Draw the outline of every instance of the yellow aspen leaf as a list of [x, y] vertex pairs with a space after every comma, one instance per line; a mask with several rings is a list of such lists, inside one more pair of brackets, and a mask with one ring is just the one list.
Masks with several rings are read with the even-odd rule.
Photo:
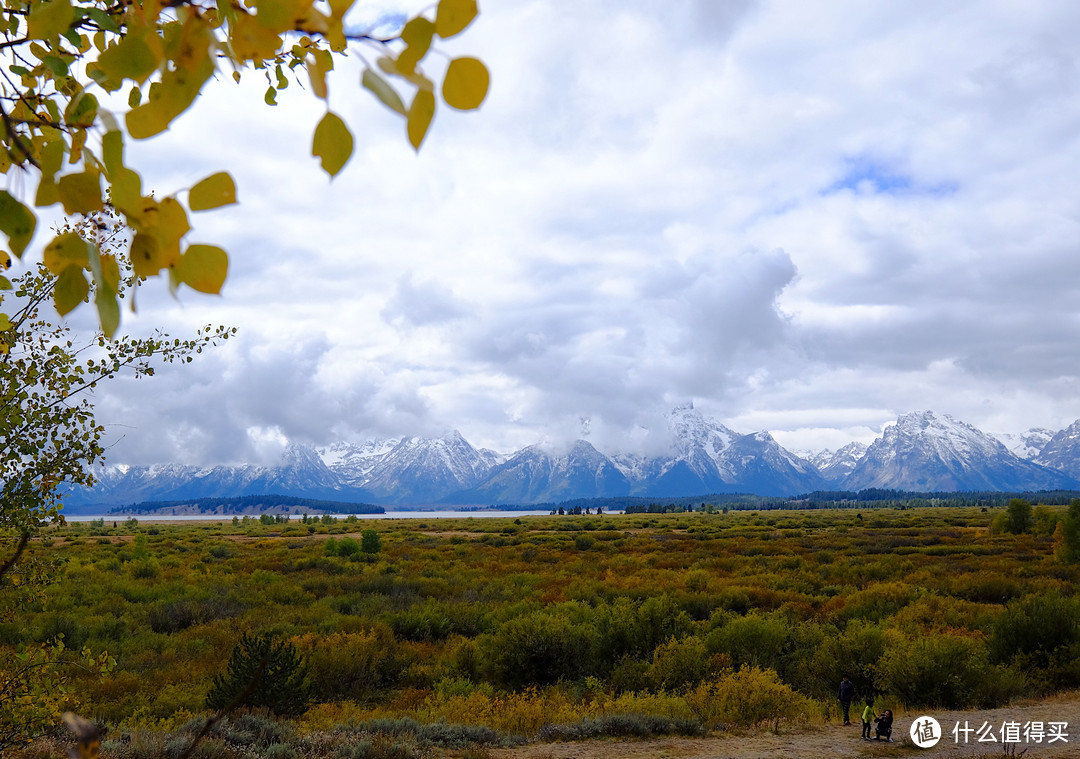
[[0, 190], [0, 230], [9, 237], [9, 248], [15, 256], [20, 258], [33, 236], [36, 226], [36, 218], [32, 211], [17, 200], [5, 190]]
[[135, 139], [144, 139], [157, 134], [167, 129], [171, 122], [191, 105], [205, 82], [213, 73], [213, 64], [207, 59], [196, 69], [178, 69], [165, 72], [160, 81], [153, 84], [150, 89], [148, 101], [127, 113], [126, 120], [129, 134]]
[[69, 157], [69, 164], [77, 164], [82, 160], [83, 152], [87, 137], [87, 130], [84, 128], [75, 128], [72, 135]]
[[42, 136], [33, 140], [37, 158], [41, 173], [34, 204], [40, 207], [50, 205], [60, 200], [54, 178], [55, 174], [60, 170], [64, 156], [64, 144], [62, 140], [55, 138], [50, 139]]
[[186, 213], [180, 203], [173, 198], [164, 198], [158, 206], [156, 223], [148, 230], [157, 240], [165, 266], [174, 266], [180, 257], [180, 240], [190, 229]]
[[418, 90], [410, 106], [407, 116], [407, 133], [410, 142], [418, 152], [425, 137], [435, 112], [435, 98], [431, 92], [424, 90]]
[[436, 14], [435, 27], [436, 33], [443, 39], [456, 35], [465, 29], [478, 14], [477, 0], [440, 0]]
[[258, 22], [255, 17], [245, 13], [240, 13], [230, 27], [230, 41], [233, 52], [238, 61], [272, 59], [276, 54], [282, 43], [282, 36]]
[[99, 256], [102, 276], [104, 284], [113, 292], [117, 291], [119, 287], [120, 277], [120, 269], [115, 255], [104, 253]]
[[401, 34], [401, 38], [407, 45], [406, 49], [398, 56], [397, 67], [403, 71], [413, 71], [416, 65], [426, 54], [430, 47], [435, 30], [435, 24], [421, 15], [409, 21], [405, 26]]
[[377, 98], [385, 105], [392, 110], [403, 115], [407, 114], [404, 104], [397, 92], [381, 77], [369, 68], [365, 68], [361, 80], [363, 87], [374, 93]]
[[[13, 326], [7, 314], [0, 313], [0, 332], [10, 330]], [[10, 288], [10, 282], [9, 285]]]
[[134, 171], [121, 166], [119, 171], [111, 173], [110, 199], [113, 205], [128, 217], [138, 215], [141, 209], [141, 177]]
[[422, 90], [434, 92], [434, 85], [432, 81], [422, 74], [414, 70], [404, 70], [399, 68], [395, 60], [386, 56], [383, 56], [375, 60], [380, 69], [387, 74], [399, 76], [404, 78]]
[[315, 50], [305, 63], [311, 83], [313, 93], [318, 97], [325, 100], [328, 93], [326, 82], [326, 73], [333, 68], [333, 61], [330, 52], [326, 50]]
[[227, 276], [228, 258], [224, 250], [215, 246], [196, 244], [188, 248], [177, 264], [176, 271], [179, 281], [200, 292], [211, 294], [218, 294]]
[[168, 32], [165, 37], [164, 48], [165, 57], [173, 61], [175, 69], [197, 70], [210, 54], [210, 48], [213, 37], [209, 22], [199, 14], [188, 13], [180, 24], [174, 23], [167, 25]]
[[351, 157], [354, 145], [353, 137], [342, 119], [332, 112], [327, 112], [316, 128], [313, 136], [312, 155], [320, 158], [322, 168], [332, 177], [341, 170]]
[[297, 24], [297, 28], [307, 32], [324, 35], [327, 34], [330, 28], [330, 21], [327, 16], [313, 6], [308, 8], [306, 14], [301, 22]]
[[356, 0], [329, 0], [331, 11], [325, 35], [331, 49], [336, 52], [342, 52], [348, 47], [344, 29], [344, 18]]
[[74, 10], [69, 0], [52, 0], [33, 5], [28, 16], [27, 25], [27, 38], [32, 39], [49, 39], [66, 31], [74, 21]]
[[0, 251], [0, 269], [6, 269], [10, 268], [11, 264], [11, 259], [9, 255], [4, 251]]
[[[94, 298], [102, 331], [106, 337], [111, 339], [119, 325], [120, 317], [120, 312], [115, 289], [119, 279], [119, 270], [114, 257], [109, 255], [92, 255], [91, 259], [94, 281], [96, 285]], [[93, 253], [97, 254], [97, 249], [93, 248]]]
[[478, 108], [485, 99], [490, 83], [488, 70], [482, 62], [475, 58], [461, 57], [452, 60], [448, 66], [442, 87], [443, 98], [448, 105], [459, 110], [470, 110]]
[[12, 290], [13, 286], [10, 280], [6, 277], [0, 275], [0, 291], [7, 290]]
[[66, 175], [60, 178], [57, 183], [58, 192], [66, 214], [73, 214], [78, 213], [87, 214], [105, 209], [101, 191], [100, 174], [95, 171], [85, 171], [79, 173]]
[[89, 266], [89, 244], [76, 232], [67, 232], [56, 237], [47, 245], [43, 253], [43, 263], [53, 274], [58, 275], [72, 267], [81, 270]]
[[256, 19], [259, 24], [271, 30], [276, 34], [295, 29], [299, 23], [303, 21], [312, 5], [312, 0], [258, 0], [255, 4], [257, 9]]
[[157, 275], [165, 265], [159, 253], [159, 247], [156, 239], [150, 234], [140, 232], [135, 235], [130, 246], [129, 255], [135, 275], [142, 278]]
[[102, 139], [102, 158], [105, 165], [105, 170], [110, 176], [124, 168], [123, 163], [123, 134], [118, 130], [111, 130], [106, 132]]
[[150, 101], [131, 110], [126, 114], [125, 119], [129, 134], [136, 139], [145, 139], [160, 133], [168, 127], [171, 121], [168, 114], [158, 101]]
[[233, 178], [226, 172], [219, 172], [203, 179], [191, 188], [189, 195], [189, 208], [193, 211], [207, 210], [231, 204], [236, 203], [236, 187]]
[[81, 303], [86, 301], [89, 291], [89, 285], [82, 268], [72, 266], [65, 269], [58, 275], [53, 293], [53, 299], [58, 313], [63, 316], [70, 312]]

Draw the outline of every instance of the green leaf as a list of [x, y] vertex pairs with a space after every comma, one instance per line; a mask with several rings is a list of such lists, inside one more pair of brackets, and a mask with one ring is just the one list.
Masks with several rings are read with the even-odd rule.
[[99, 105], [95, 96], [84, 91], [72, 98], [65, 110], [64, 119], [69, 126], [88, 128], [93, 125], [96, 119]]
[[436, 14], [435, 27], [436, 33], [443, 39], [456, 35], [465, 29], [472, 21], [478, 13], [476, 0], [440, 0]]
[[407, 117], [407, 133], [410, 142], [417, 152], [425, 137], [435, 112], [435, 98], [431, 92], [424, 90], [418, 90], [409, 109]]
[[181, 282], [200, 292], [211, 294], [218, 294], [227, 276], [228, 258], [225, 251], [215, 246], [197, 244], [189, 246], [175, 268]]
[[0, 276], [0, 291], [7, 290], [12, 290], [13, 288], [11, 281], [5, 276]]
[[[0, 313], [0, 332], [7, 331], [13, 327], [13, 325], [9, 318], [7, 314]], [[8, 287], [3, 289], [10, 289], [10, 282], [8, 282]]]
[[462, 57], [451, 61], [447, 69], [442, 88], [443, 98], [448, 105], [459, 110], [470, 110], [478, 108], [484, 100], [488, 91], [490, 80], [486, 66], [476, 58]]
[[29, 209], [4, 190], [0, 190], [0, 230], [9, 237], [9, 247], [16, 257], [21, 257], [32, 238], [36, 227], [36, 217]]
[[56, 76], [62, 77], [67, 76], [69, 72], [67, 64], [60, 58], [56, 56], [50, 55], [44, 58], [43, 62], [48, 69]]
[[189, 208], [193, 211], [201, 211], [236, 203], [236, 187], [233, 178], [226, 172], [220, 172], [203, 179], [191, 188], [189, 195]]
[[104, 30], [119, 34], [120, 29], [110, 15], [103, 10], [95, 7], [81, 10], [82, 13], [88, 16]]
[[374, 93], [377, 98], [385, 105], [392, 110], [403, 115], [407, 114], [404, 104], [397, 92], [381, 77], [369, 68], [366, 68], [362, 76], [362, 86]]
[[276, 89], [272, 86], [268, 86], [264, 96], [264, 101], [267, 105], [272, 106], [277, 106], [276, 97]]
[[145, 39], [138, 35], [130, 34], [120, 41], [110, 46], [99, 56], [97, 64], [107, 75], [114, 89], [118, 88], [123, 80], [127, 78], [142, 84], [158, 66], [161, 56], [152, 49]]
[[89, 285], [82, 267], [69, 266], [61, 272], [57, 278], [53, 294], [53, 299], [58, 313], [63, 316], [70, 312], [81, 303], [85, 302], [89, 292]]
[[27, 26], [27, 37], [31, 39], [46, 40], [62, 33], [74, 22], [74, 11], [69, 0], [50, 0], [52, 1], [33, 4], [28, 17]]
[[316, 128], [313, 136], [312, 155], [320, 158], [322, 167], [332, 178], [344, 167], [352, 155], [354, 144], [353, 138], [343, 120], [332, 112], [327, 112]]

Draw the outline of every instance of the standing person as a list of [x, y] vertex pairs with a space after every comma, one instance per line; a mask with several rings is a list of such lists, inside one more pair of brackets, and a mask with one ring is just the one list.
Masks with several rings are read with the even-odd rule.
[[873, 699], [867, 698], [865, 702], [866, 704], [861, 716], [862, 726], [862, 736], [863, 740], [871, 740], [871, 723], [874, 718], [873, 703]]
[[849, 715], [851, 703], [853, 699], [855, 690], [854, 685], [850, 680], [848, 675], [844, 674], [838, 689], [838, 697], [843, 709], [843, 723], [845, 726], [851, 724]]

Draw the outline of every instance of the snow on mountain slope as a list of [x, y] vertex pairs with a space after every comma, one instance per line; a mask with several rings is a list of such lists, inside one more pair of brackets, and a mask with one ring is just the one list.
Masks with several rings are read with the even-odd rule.
[[1021, 459], [1013, 454], [998, 440], [970, 425], [956, 420], [948, 415], [924, 411], [903, 415], [872, 444], [843, 483], [843, 489], [892, 488], [920, 491], [995, 490], [1012, 491], [1073, 487], [1076, 483], [1061, 473]]

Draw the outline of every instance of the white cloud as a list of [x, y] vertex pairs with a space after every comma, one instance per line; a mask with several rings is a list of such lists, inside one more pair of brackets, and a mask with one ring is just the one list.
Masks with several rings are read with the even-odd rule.
[[170, 193], [226, 167], [238, 180], [241, 206], [196, 216], [193, 240], [222, 242], [231, 253], [231, 276], [221, 299], [182, 293], [178, 305], [153, 286], [140, 296], [135, 331], [160, 323], [179, 334], [209, 320], [241, 327], [234, 344], [134, 389], [127, 382], [100, 396], [102, 418], [126, 432], [111, 458], [213, 462], [261, 455], [250, 429], [311, 441], [460, 429], [472, 442], [504, 450], [581, 433], [581, 417], [590, 418], [590, 440], [612, 443], [652, 424], [674, 403], [691, 398], [738, 430], [772, 429], [784, 444], [868, 437], [898, 413], [929, 407], [1000, 432], [1065, 425], [1078, 417], [1079, 202], [1074, 187], [1080, 164], [1077, 33], [1080, 9], [1063, 3], [654, 3], [527, 1], [486, 5], [476, 24], [448, 45], [454, 55], [477, 54], [493, 70], [490, 99], [477, 114], [441, 110], [418, 157], [406, 143], [402, 123], [359, 87], [359, 66], [343, 61], [332, 75], [329, 106], [349, 122], [358, 148], [346, 170], [330, 182], [310, 155], [310, 134], [325, 107], [297, 85], [280, 94], [276, 110], [263, 106], [261, 77], [218, 81], [165, 136], [129, 148], [129, 161], [144, 167], [145, 185]]

